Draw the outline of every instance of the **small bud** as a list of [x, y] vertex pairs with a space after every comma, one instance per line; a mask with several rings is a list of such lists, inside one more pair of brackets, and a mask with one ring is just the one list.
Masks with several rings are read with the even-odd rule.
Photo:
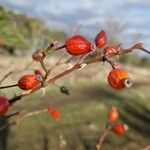
[[107, 41], [107, 39], [105, 31], [101, 30], [103, 31], [101, 31], [96, 35], [95, 39], [95, 43], [98, 48], [102, 48], [106, 45]]
[[43, 56], [42, 51], [41, 53], [38, 49], [36, 52], [34, 52], [32, 56], [33, 60], [38, 61], [40, 61], [41, 60]]
[[107, 46], [104, 50], [104, 55], [108, 55], [115, 54], [118, 52], [118, 48], [114, 46]]
[[87, 64], [86, 63], [82, 63], [81, 65], [80, 63], [80, 67], [79, 70], [80, 70], [87, 66]]

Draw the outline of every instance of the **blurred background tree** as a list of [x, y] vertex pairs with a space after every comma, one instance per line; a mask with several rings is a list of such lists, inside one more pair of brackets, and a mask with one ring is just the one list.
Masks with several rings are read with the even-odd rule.
[[67, 34], [63, 31], [57, 31], [53, 30], [53, 31], [48, 27], [45, 25], [44, 21], [38, 18], [34, 18], [28, 17], [24, 14], [18, 14], [11, 11], [8, 11], [4, 9], [4, 8], [0, 6], [0, 40], [1, 38], [4, 42], [3, 46], [0, 46], [4, 49], [8, 51], [12, 54], [15, 54], [15, 50], [19, 49], [24, 51], [29, 50], [34, 51], [38, 46], [38, 48], [43, 46], [47, 41], [47, 39], [52, 38], [56, 39], [60, 41], [64, 40], [67, 36]]

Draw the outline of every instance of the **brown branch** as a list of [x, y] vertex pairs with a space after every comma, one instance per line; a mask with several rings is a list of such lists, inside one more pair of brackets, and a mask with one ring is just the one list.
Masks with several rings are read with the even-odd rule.
[[[0, 83], [1, 85], [3, 81], [7, 79], [10, 75], [17, 73], [18, 73], [27, 69], [33, 64], [33, 61], [32, 61], [28, 64], [26, 65], [28, 66], [24, 66], [26, 67], [20, 70], [13, 71], [9, 71], [0, 81]], [[17, 86], [17, 84], [13, 84], [15, 85], [11, 85], [0, 87], [0, 89], [8, 88]]]
[[46, 66], [44, 62], [44, 57], [41, 61], [40, 59], [40, 63], [42, 68], [45, 72], [45, 74], [44, 81], [47, 79], [50, 73], [50, 71]]
[[33, 63], [35, 61], [30, 61], [32, 62], [28, 62], [30, 63], [26, 65], [28, 66], [26, 66], [22, 69], [14, 71], [12, 71], [12, 74], [19, 73], [25, 70], [29, 69], [29, 68]]
[[[68, 74], [80, 68], [81, 66], [79, 65], [82, 65], [78, 63], [71, 68], [59, 74], [45, 82], [44, 87], [45, 85], [45, 87], [59, 79]], [[105, 56], [107, 59], [113, 57], [115, 57], [117, 55], [121, 55], [126, 54], [131, 52], [135, 49], [140, 49], [141, 47], [141, 43], [139, 43], [137, 44], [132, 47], [128, 49], [123, 49], [125, 50], [121, 49], [117, 54], [113, 55], [115, 54]], [[25, 97], [35, 92], [44, 86], [40, 86], [35, 89], [27, 93], [18, 95], [18, 96], [11, 98], [9, 102], [11, 103], [9, 104], [11, 104], [23, 98], [24, 97]], [[83, 63], [88, 65], [99, 61], [103, 61], [103, 56], [98, 56], [90, 60], [84, 61], [83, 62]]]
[[105, 62], [105, 61], [109, 63], [113, 69], [115, 69], [117, 64], [116, 63], [112, 61], [107, 59], [108, 58], [103, 57], [103, 62]]
[[19, 115], [21, 111], [17, 111], [17, 112], [4, 116], [1, 117], [3, 118], [10, 118], [14, 116]]
[[18, 86], [18, 84], [11, 84], [13, 85], [9, 85], [0, 87], [0, 89], [10, 88]]
[[55, 51], [60, 50], [66, 47], [67, 46], [64, 45], [54, 48]]
[[104, 132], [101, 137], [100, 136], [99, 142], [96, 146], [96, 150], [101, 150], [102, 148], [102, 146], [107, 136], [108, 136], [109, 130], [107, 127], [104, 131]]
[[10, 76], [10, 75], [14, 72], [10, 71], [0, 80], [0, 84], [2, 84], [2, 82]]
[[[76, 64], [76, 65], [69, 69], [63, 72], [58, 75], [57, 75], [54, 77], [45, 82], [44, 87], [45, 85], [45, 87], [54, 82], [58, 79], [74, 71], [75, 71], [75, 70], [80, 68], [80, 64]], [[24, 93], [14, 97], [9, 100], [9, 103], [12, 104], [17, 101], [20, 100], [25, 97], [37, 91], [44, 86], [38, 86], [37, 88], [27, 93]], [[91, 60], [86, 61], [83, 63], [86, 63], [88, 65], [102, 60], [102, 58], [98, 57], [95, 58]]]
[[138, 43], [136, 44], [130, 48], [123, 50], [123, 49], [118, 52], [119, 56], [120, 55], [127, 53], [133, 52], [133, 50], [138, 49], [136, 50], [140, 50], [149, 54], [150, 54], [150, 51], [149, 51], [144, 48], [143, 49], [143, 44], [142, 43]]

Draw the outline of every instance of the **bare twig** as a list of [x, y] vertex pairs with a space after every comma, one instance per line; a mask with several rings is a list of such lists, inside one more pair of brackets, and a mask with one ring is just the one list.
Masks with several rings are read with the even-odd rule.
[[10, 75], [14, 72], [10, 71], [0, 80], [0, 84], [2, 84], [3, 81], [10, 76]]
[[[0, 80], [0, 84], [2, 84], [3, 81], [7, 79], [10, 75], [21, 72], [28, 69], [33, 63], [33, 61], [32, 61], [28, 64], [26, 65], [28, 66], [24, 66], [26, 67], [20, 70], [10, 71]], [[15, 86], [12, 85], [0, 87], [0, 89], [8, 88], [17, 86], [17, 84], [13, 85]]]
[[18, 86], [18, 84], [11, 84], [13, 85], [4, 86], [0, 87], [0, 89], [3, 89], [10, 88]]
[[99, 142], [96, 146], [96, 150], [101, 150], [102, 148], [102, 146], [107, 136], [108, 136], [109, 130], [107, 127], [104, 131], [104, 132], [101, 137], [100, 136]]
[[18, 111], [17, 112], [1, 117], [4, 118], [11, 118], [11, 117], [21, 114], [19, 113], [23, 111]]
[[[30, 117], [43, 113], [47, 112], [47, 108], [39, 110], [33, 112], [25, 113], [27, 114], [22, 114], [20, 117], [13, 121], [9, 123], [4, 125], [5, 126], [0, 127], [0, 131], [4, 130], [4, 129], [9, 127], [13, 125], [19, 124], [22, 120], [27, 118]], [[17, 112], [17, 114], [20, 114], [20, 112]]]

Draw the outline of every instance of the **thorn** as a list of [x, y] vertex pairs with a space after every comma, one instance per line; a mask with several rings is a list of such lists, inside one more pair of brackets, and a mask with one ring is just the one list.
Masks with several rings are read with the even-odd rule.
[[46, 89], [45, 88], [41, 88], [42, 93], [41, 97], [43, 97], [46, 93]]
[[86, 63], [82, 63], [81, 65], [80, 63], [80, 67], [79, 70], [83, 69], [86, 65], [87, 67], [87, 64]]

